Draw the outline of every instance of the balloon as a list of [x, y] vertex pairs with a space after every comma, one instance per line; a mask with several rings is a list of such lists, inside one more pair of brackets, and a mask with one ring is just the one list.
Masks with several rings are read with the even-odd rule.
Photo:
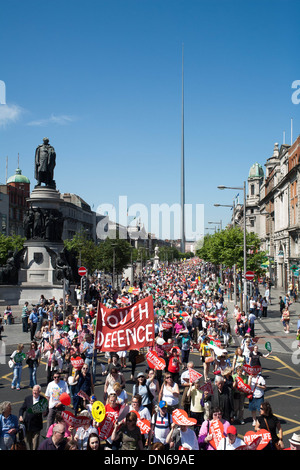
[[60, 395], [59, 399], [62, 404], [66, 406], [69, 406], [71, 402], [71, 400], [70, 395], [65, 392], [64, 392]]

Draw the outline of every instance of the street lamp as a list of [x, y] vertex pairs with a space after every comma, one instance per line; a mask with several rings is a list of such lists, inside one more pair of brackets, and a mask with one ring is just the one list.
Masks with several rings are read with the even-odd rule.
[[[219, 222], [208, 222], [208, 224], [213, 224], [220, 225], [220, 231], [222, 231], [222, 220]], [[220, 274], [221, 284], [223, 284], [223, 279], [222, 264], [220, 266]]]
[[[237, 291], [236, 284], [236, 264], [234, 264], [233, 268], [234, 286], [234, 305], [236, 305], [237, 301], [237, 294], [236, 289]], [[232, 209], [233, 209], [233, 226], [235, 225], [234, 216], [235, 201], [233, 199], [233, 204], [231, 205], [221, 204], [217, 203], [213, 205], [216, 207], [228, 207]]]
[[246, 182], [244, 181], [243, 187], [229, 187], [222, 185], [223, 186], [218, 186], [218, 189], [225, 190], [223, 189], [243, 190], [244, 196], [244, 297], [243, 301], [244, 300], [243, 304], [245, 313], [246, 313], [247, 302], [246, 301], [247, 285], [247, 281], [245, 275], [246, 275], [247, 265], [246, 241]]
[[220, 225], [220, 231], [222, 231], [222, 220], [219, 222], [208, 222], [208, 224], [213, 224]]
[[117, 245], [116, 243], [112, 243], [111, 245], [113, 249], [113, 291], [115, 288], [115, 248]]

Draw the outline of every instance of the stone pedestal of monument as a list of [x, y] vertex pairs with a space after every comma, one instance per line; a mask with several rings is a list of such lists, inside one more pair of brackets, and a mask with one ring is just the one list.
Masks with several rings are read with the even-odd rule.
[[154, 256], [153, 269], [156, 270], [159, 268], [159, 256], [157, 255]]
[[57, 278], [56, 261], [64, 247], [63, 241], [61, 239], [63, 219], [60, 214], [60, 208], [62, 201], [59, 191], [55, 189], [44, 186], [37, 186], [32, 192], [28, 200], [30, 207], [25, 229], [27, 238], [24, 244], [26, 251], [19, 274], [20, 297], [19, 304], [28, 301], [35, 304], [42, 294], [47, 298], [55, 297], [57, 299], [63, 297], [63, 280]]

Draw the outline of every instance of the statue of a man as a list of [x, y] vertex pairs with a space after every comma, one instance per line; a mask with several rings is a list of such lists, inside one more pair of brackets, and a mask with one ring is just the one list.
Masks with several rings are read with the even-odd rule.
[[43, 143], [37, 147], [35, 154], [35, 178], [37, 181], [37, 186], [41, 186], [42, 182], [47, 186], [54, 188], [56, 187], [55, 181], [53, 179], [54, 169], [56, 162], [56, 154], [54, 149], [49, 143], [49, 139], [44, 137]]

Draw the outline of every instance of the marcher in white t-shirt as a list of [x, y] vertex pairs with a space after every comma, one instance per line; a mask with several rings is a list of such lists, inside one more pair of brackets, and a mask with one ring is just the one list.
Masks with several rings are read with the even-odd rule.
[[232, 425], [228, 427], [227, 432], [227, 437], [223, 437], [220, 442], [217, 448], [217, 450], [234, 450], [239, 447], [244, 445], [244, 441], [241, 439], [237, 437], [237, 430], [234, 425], [233, 427]]
[[59, 373], [55, 372], [53, 376], [53, 380], [48, 385], [45, 394], [46, 399], [47, 397], [49, 407], [49, 411], [47, 421], [47, 431], [54, 422], [54, 419], [57, 411], [62, 411], [64, 408], [63, 404], [60, 401], [60, 396], [64, 393], [70, 394], [67, 382], [61, 379]]

